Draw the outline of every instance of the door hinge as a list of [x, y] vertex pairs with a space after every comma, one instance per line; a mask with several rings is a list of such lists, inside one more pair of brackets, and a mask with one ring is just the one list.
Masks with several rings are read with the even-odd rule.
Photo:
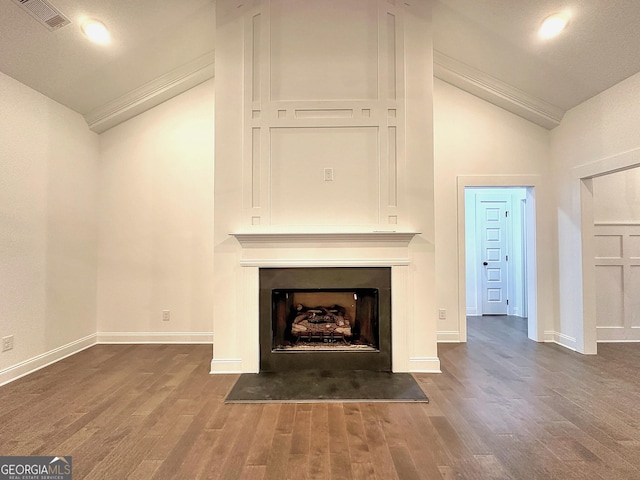
[[508, 255], [506, 255], [506, 261], [508, 261]]
[[507, 298], [506, 303], [508, 305], [509, 305], [509, 301]]
[[508, 213], [510, 212], [506, 211], [505, 212], [505, 217], [508, 217]]

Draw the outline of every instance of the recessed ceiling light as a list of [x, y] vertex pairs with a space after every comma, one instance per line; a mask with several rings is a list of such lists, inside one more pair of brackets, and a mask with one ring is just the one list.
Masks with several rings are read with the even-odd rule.
[[100, 44], [108, 44], [110, 41], [110, 35], [106, 27], [102, 22], [95, 20], [88, 20], [82, 23], [82, 30], [85, 35], [93, 42]]
[[569, 18], [568, 14], [564, 13], [560, 13], [558, 14], [554, 14], [546, 18], [543, 22], [539, 30], [539, 35], [543, 38], [551, 38], [556, 36], [563, 31], [566, 26], [568, 22]]

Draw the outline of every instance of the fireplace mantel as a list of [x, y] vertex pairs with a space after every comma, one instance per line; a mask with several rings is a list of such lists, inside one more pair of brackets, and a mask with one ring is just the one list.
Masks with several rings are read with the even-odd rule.
[[407, 246], [418, 232], [378, 231], [360, 231], [358, 232], [247, 232], [231, 233], [240, 243], [244, 247], [277, 245], [282, 244], [303, 244], [307, 243], [314, 244], [327, 244], [325, 245], [352, 243], [385, 244], [392, 244], [395, 246]]
[[242, 247], [240, 265], [246, 267], [273, 267], [352, 266], [388, 266], [409, 264], [408, 247], [417, 232], [398, 231], [304, 232], [262, 232], [250, 232], [232, 233]]

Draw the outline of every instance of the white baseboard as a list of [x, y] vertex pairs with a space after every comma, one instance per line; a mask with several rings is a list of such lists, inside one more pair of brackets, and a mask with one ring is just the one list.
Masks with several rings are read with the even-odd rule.
[[96, 334], [92, 334], [88, 336], [69, 343], [57, 348], [4, 369], [0, 371], [0, 386], [4, 385], [52, 364], [77, 353], [96, 344]]
[[627, 339], [609, 340], [605, 339], [603, 340], [599, 339], [598, 338], [597, 343], [640, 343], [640, 340], [631, 339]]
[[640, 328], [636, 327], [632, 327], [628, 329], [624, 327], [596, 327], [597, 331], [597, 343], [619, 343], [640, 342]]
[[461, 343], [460, 336], [460, 331], [437, 331], [437, 343]]
[[99, 332], [62, 346], [4, 369], [0, 371], [0, 386], [11, 382], [79, 352], [96, 344], [213, 344], [213, 334], [208, 332]]
[[440, 365], [440, 361], [438, 357], [413, 357], [409, 359], [409, 373], [441, 373]]
[[97, 332], [97, 344], [213, 344], [213, 332]]
[[211, 367], [210, 374], [233, 374], [250, 373], [248, 372], [243, 372], [242, 367], [242, 359], [217, 359], [213, 358], [211, 362]]
[[544, 331], [544, 341], [550, 343], [555, 343], [569, 349], [573, 351], [577, 351], [577, 340], [573, 337], [563, 334], [559, 332], [551, 331]]

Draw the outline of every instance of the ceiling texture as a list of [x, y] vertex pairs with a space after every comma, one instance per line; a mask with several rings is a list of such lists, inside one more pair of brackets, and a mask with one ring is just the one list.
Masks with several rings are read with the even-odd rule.
[[[215, 0], [47, 0], [51, 5], [70, 20], [70, 24], [52, 31], [19, 6], [21, 0], [0, 0], [0, 71], [83, 115], [91, 129], [99, 133], [214, 76], [215, 26]], [[558, 125], [567, 110], [640, 71], [640, 0], [433, 0], [434, 75], [441, 79], [549, 129]], [[542, 41], [537, 35], [538, 26], [548, 14], [567, 11], [571, 17], [567, 29], [559, 37]], [[79, 26], [84, 18], [96, 18], [108, 25], [113, 41], [107, 46], [92, 44], [84, 38]], [[405, 0], [410, 3], [430, 0]]]

